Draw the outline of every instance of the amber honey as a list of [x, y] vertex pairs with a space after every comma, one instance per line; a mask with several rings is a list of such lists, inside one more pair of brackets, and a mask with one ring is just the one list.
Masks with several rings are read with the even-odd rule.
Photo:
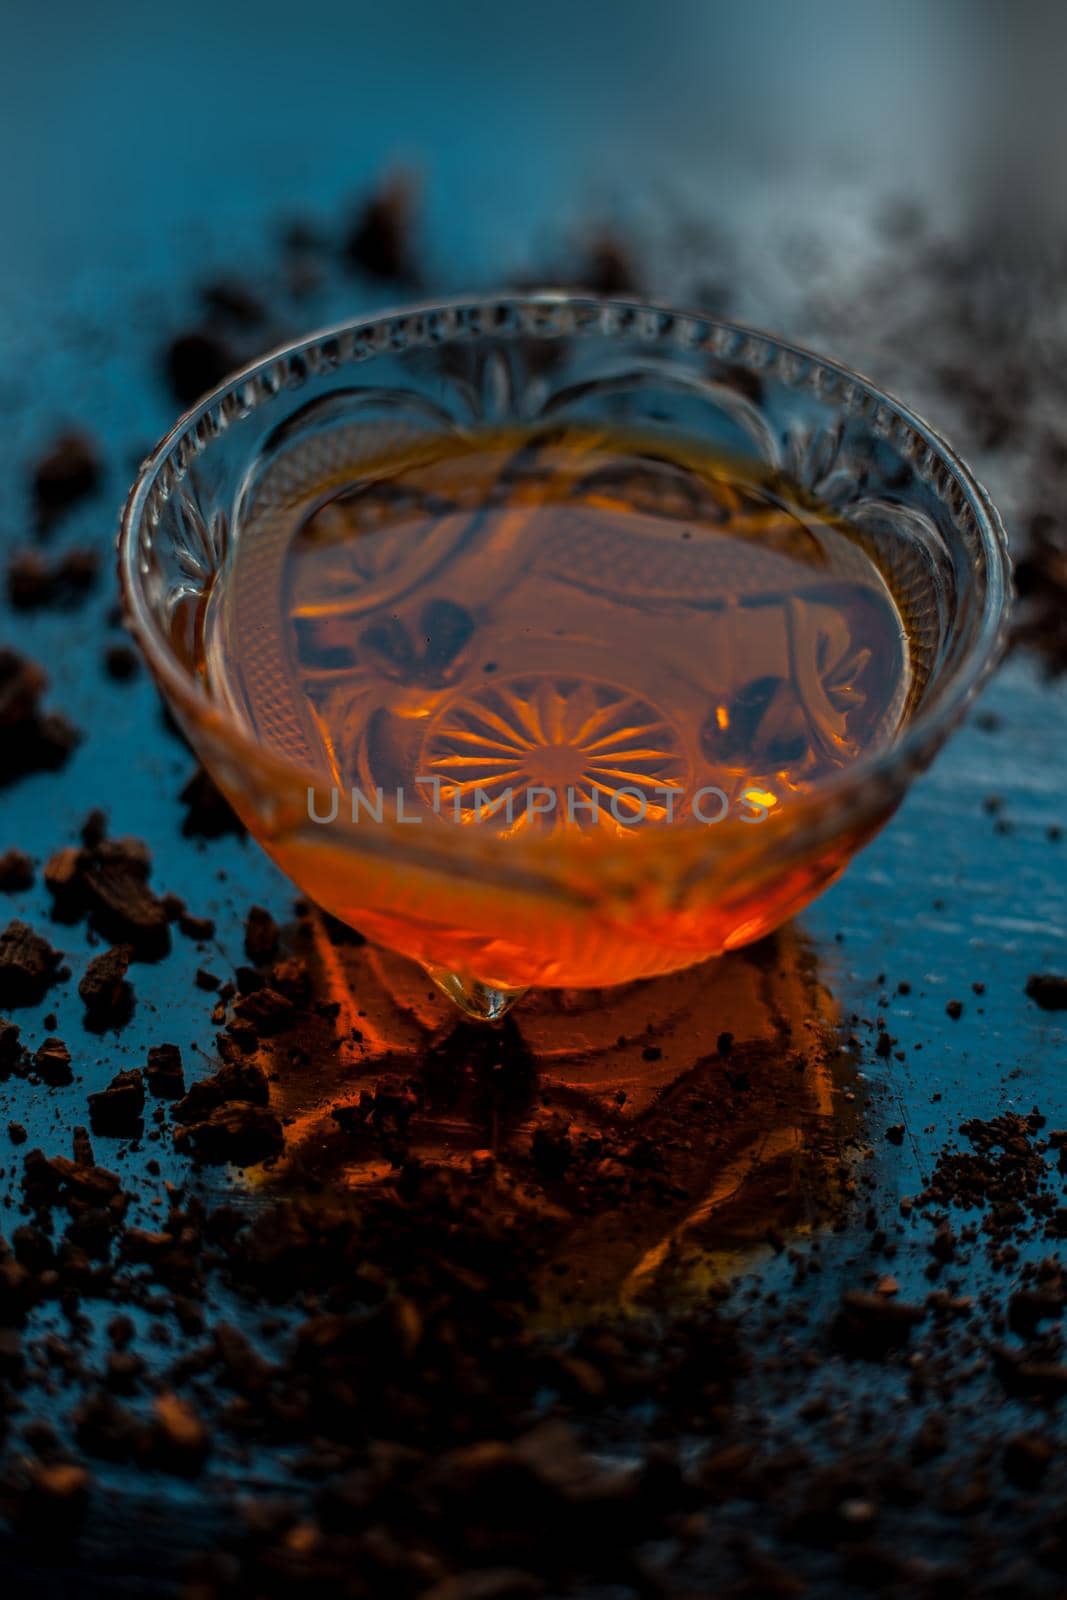
[[[201, 674], [263, 747], [317, 776], [317, 806], [300, 830], [264, 841], [284, 867], [321, 903], [383, 942], [497, 985], [604, 983], [682, 965], [756, 935], [811, 891], [805, 868], [768, 888], [767, 861], [794, 802], [894, 735], [906, 715], [913, 683], [906, 624], [887, 580], [857, 533], [793, 483], [696, 450], [600, 429], [401, 437], [347, 467], [335, 452], [310, 453], [296, 493], [254, 503], [208, 604]], [[365, 829], [396, 820], [482, 830], [499, 842], [501, 864], [540, 839], [556, 839], [582, 866], [582, 896], [596, 883], [598, 851], [658, 833], [704, 830], [710, 850], [728, 836], [744, 837], [752, 894], [734, 880], [725, 903], [649, 902], [620, 930], [618, 906], [606, 917], [546, 902], [536, 889], [405, 866], [401, 858], [357, 859], [331, 833], [329, 812]], [[836, 868], [825, 855], [809, 869], [825, 880]]]

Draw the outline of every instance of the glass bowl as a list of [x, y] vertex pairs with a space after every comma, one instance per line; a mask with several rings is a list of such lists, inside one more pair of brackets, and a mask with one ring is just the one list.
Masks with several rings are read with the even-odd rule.
[[[913, 777], [929, 762], [994, 664], [1003, 639], [1011, 576], [1003, 530], [987, 495], [966, 467], [925, 423], [856, 374], [781, 340], [711, 318], [656, 306], [549, 291], [419, 307], [333, 328], [271, 353], [234, 376], [185, 415], [149, 457], [128, 499], [119, 536], [119, 571], [128, 622], [171, 709], [209, 772], [254, 836], [307, 896], [370, 939], [415, 958], [470, 1015], [496, 1019], [528, 986], [597, 987], [676, 970], [756, 939], [794, 914], [830, 883], [892, 813]], [[802, 794], [759, 829], [732, 815], [716, 826], [678, 825], [637, 830], [629, 837], [458, 826], [446, 811], [412, 826], [388, 799], [379, 817], [341, 805], [322, 770], [261, 738], [204, 671], [204, 628], [212, 592], [243, 537], [267, 538], [271, 509], [304, 493], [302, 461], [369, 458], [378, 437], [466, 433], [543, 423], [636, 430], [647, 440], [685, 438], [767, 474], [784, 473], [845, 520], [888, 578], [906, 621], [918, 673], [906, 716], [895, 736]]]

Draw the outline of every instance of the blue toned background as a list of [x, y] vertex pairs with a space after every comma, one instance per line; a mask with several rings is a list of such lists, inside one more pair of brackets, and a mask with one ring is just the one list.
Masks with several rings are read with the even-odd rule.
[[811, 214], [831, 174], [870, 189], [873, 181], [957, 193], [1004, 72], [1008, 17], [998, 6], [955, 0], [855, 4], [845, 0], [697, 0], [516, 4], [363, 3], [173, 5], [124, 3], [38, 5], [6, 0], [0, 52], [0, 207], [7, 222], [0, 250], [0, 283], [8, 300], [33, 281], [61, 290], [71, 277], [107, 265], [150, 278], [204, 229], [241, 238], [269, 209], [334, 207], [398, 159], [425, 172], [427, 232], [451, 269], [504, 272], [577, 206], [685, 192], [715, 204], [761, 205]]

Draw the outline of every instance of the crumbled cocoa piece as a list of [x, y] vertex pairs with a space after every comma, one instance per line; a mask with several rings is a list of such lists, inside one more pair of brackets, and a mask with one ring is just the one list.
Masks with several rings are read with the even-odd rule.
[[262, 300], [245, 285], [234, 280], [220, 280], [204, 286], [200, 292], [206, 310], [210, 313], [215, 313], [245, 327], [254, 327], [266, 321], [266, 308]]
[[0, 1078], [6, 1077], [19, 1067], [24, 1053], [20, 1043], [20, 1029], [17, 1025], [4, 1018], [0, 1018]]
[[844, 1353], [871, 1359], [882, 1359], [906, 1343], [913, 1329], [924, 1317], [924, 1309], [895, 1298], [855, 1290], [844, 1293], [833, 1328], [834, 1341]]
[[73, 1142], [74, 1160], [78, 1165], [88, 1167], [95, 1166], [95, 1158], [88, 1130], [82, 1126], [75, 1126], [73, 1133]]
[[252, 1053], [256, 1048], [259, 1041], [258, 1034], [249, 1024], [237, 1019], [231, 1019], [224, 1031], [217, 1036], [220, 1057], [226, 1062], [235, 1062], [240, 1057]]
[[56, 916], [61, 920], [75, 921], [85, 914], [103, 936], [129, 948], [130, 956], [153, 960], [169, 948], [169, 928], [166, 904], [149, 886], [150, 856], [141, 840], [99, 838], [95, 827], [81, 851], [70, 846], [55, 853], [44, 868], [44, 881], [53, 898]]
[[1026, 1117], [1011, 1112], [986, 1120], [970, 1119], [959, 1130], [972, 1146], [970, 1151], [943, 1150], [938, 1158], [935, 1170], [920, 1199], [925, 1204], [970, 1206], [1011, 1205], [1037, 1197], [1047, 1185], [1047, 1166], [1036, 1139], [1042, 1120], [1035, 1112]]
[[173, 1250], [175, 1242], [173, 1235], [166, 1232], [154, 1232], [134, 1227], [127, 1227], [123, 1232], [121, 1244], [123, 1255], [132, 1261], [159, 1263], [163, 1257]]
[[352, 224], [345, 243], [345, 253], [352, 266], [376, 278], [413, 285], [419, 281], [414, 262], [412, 235], [415, 193], [411, 178], [401, 174], [390, 179], [368, 200]]
[[605, 231], [595, 236], [589, 244], [585, 262], [580, 271], [579, 282], [596, 294], [610, 296], [640, 291], [639, 275], [629, 247], [619, 236]]
[[119, 1026], [129, 1018], [132, 1009], [133, 993], [126, 976], [133, 953], [130, 945], [119, 945], [92, 958], [78, 986], [78, 992], [86, 1008], [87, 1021], [97, 1026]]
[[74, 847], [64, 847], [53, 854], [46, 863], [43, 872], [44, 883], [53, 899], [53, 911], [58, 920], [69, 922], [76, 921], [83, 911], [85, 902], [80, 873], [80, 851]]
[[53, 594], [53, 567], [42, 550], [16, 550], [8, 562], [8, 599], [17, 611], [34, 611], [39, 606], [51, 605]]
[[89, 592], [98, 576], [99, 564], [96, 552], [88, 549], [76, 549], [68, 551], [51, 560], [38, 548], [17, 551], [10, 557], [7, 568], [7, 593], [12, 606], [19, 610], [33, 610], [50, 606], [70, 607], [81, 601]]
[[54, 1086], [66, 1085], [73, 1081], [70, 1051], [60, 1038], [50, 1037], [45, 1039], [34, 1055], [34, 1067], [44, 1082]]
[[275, 962], [270, 968], [267, 975], [269, 980], [268, 986], [284, 996], [299, 1010], [307, 1008], [313, 1002], [313, 981], [307, 962], [301, 956], [291, 956]]
[[35, 712], [38, 699], [46, 683], [45, 675], [38, 666], [6, 649], [0, 652], [0, 724], [5, 730], [12, 729], [17, 730]]
[[218, 975], [205, 968], [201, 967], [196, 969], [195, 982], [199, 989], [209, 992], [215, 992], [220, 988], [221, 980]]
[[13, 919], [0, 934], [0, 1005], [25, 1006], [37, 1004], [55, 981], [62, 954], [53, 948], [46, 939], [23, 922]]
[[239, 363], [238, 357], [223, 338], [208, 328], [190, 330], [176, 337], [166, 349], [164, 366], [168, 383], [177, 401], [184, 406], [189, 406], [220, 384]]
[[228, 1102], [248, 1102], [263, 1106], [269, 1104], [269, 1084], [263, 1069], [251, 1062], [240, 1060], [225, 1064], [214, 1074], [191, 1085], [187, 1094], [173, 1107], [172, 1114], [175, 1120], [182, 1124], [201, 1120], [217, 1107]]
[[1067, 977], [1046, 973], [1030, 975], [1026, 984], [1026, 993], [1042, 1010], [1067, 1010]]
[[183, 911], [178, 918], [178, 926], [183, 935], [196, 942], [208, 941], [215, 936], [215, 924], [212, 918], [197, 916]]
[[25, 852], [12, 848], [0, 855], [0, 892], [11, 893], [19, 892], [32, 887], [34, 880], [34, 872], [32, 860]]
[[130, 945], [134, 954], [150, 957], [164, 953], [169, 945], [168, 923], [164, 904], [148, 885], [150, 860], [147, 850], [140, 841], [127, 839], [105, 839], [83, 852], [80, 863], [80, 873], [89, 901], [91, 920], [104, 936]]
[[267, 977], [256, 968], [242, 965], [236, 968], [234, 975], [234, 988], [237, 994], [244, 996], [255, 992], [265, 987], [267, 983]]
[[116, 1137], [133, 1137], [139, 1133], [145, 1100], [143, 1078], [140, 1069], [129, 1069], [118, 1073], [105, 1089], [89, 1096], [90, 1120], [94, 1133]]
[[192, 1477], [202, 1469], [210, 1448], [210, 1439], [203, 1421], [189, 1403], [172, 1392], [166, 1392], [156, 1397], [153, 1407], [154, 1417], [149, 1444], [150, 1463], [161, 1470]]
[[125, 682], [135, 677], [139, 669], [139, 659], [135, 651], [128, 645], [121, 643], [107, 645], [104, 655], [104, 665], [108, 676], [118, 682]]
[[[106, 1362], [104, 1381], [108, 1390], [115, 1394], [128, 1395], [137, 1392], [145, 1370], [145, 1362], [132, 1351], [109, 1351]], [[128, 1229], [126, 1237], [133, 1231]]]
[[948, 1016], [953, 1020], [959, 1020], [963, 1013], [963, 1005], [961, 1001], [954, 999], [947, 1002], [945, 1009]]
[[237, 1018], [253, 1027], [259, 1034], [269, 1036], [282, 1031], [291, 1024], [296, 1010], [293, 1001], [277, 990], [265, 985], [243, 996], [234, 1004], [234, 1013]]
[[28, 1469], [28, 1484], [18, 1503], [17, 1519], [21, 1532], [37, 1539], [65, 1541], [79, 1531], [85, 1521], [92, 1481], [87, 1468], [72, 1462], [38, 1462], [31, 1463]]
[[28, 773], [39, 770], [53, 770], [63, 765], [78, 742], [79, 735], [61, 716], [43, 712], [40, 704], [48, 680], [38, 666], [8, 649], [0, 648], [0, 787]]
[[279, 235], [282, 247], [287, 253], [310, 254], [321, 252], [326, 249], [327, 241], [322, 230], [310, 219], [303, 217], [294, 217], [283, 223]]
[[100, 476], [100, 465], [96, 447], [88, 435], [74, 430], [60, 434], [38, 462], [33, 473], [33, 490], [39, 525], [46, 527], [63, 511], [92, 492], [97, 486]]
[[107, 834], [107, 813], [101, 808], [94, 808], [87, 815], [83, 823], [80, 834], [82, 843], [86, 849], [93, 850], [104, 840]]
[[215, 839], [229, 833], [240, 834], [244, 832], [243, 824], [205, 770], [199, 767], [182, 789], [179, 797], [186, 810], [182, 831], [187, 836]]
[[52, 1268], [55, 1262], [55, 1250], [52, 1240], [36, 1225], [24, 1224], [16, 1229], [12, 1237], [12, 1246], [16, 1260], [31, 1273], [40, 1274]]
[[151, 1047], [148, 1052], [145, 1074], [149, 1090], [157, 1098], [176, 1099], [185, 1093], [183, 1066], [181, 1052], [177, 1045], [166, 1043]]
[[[334, 1108], [331, 1113], [333, 1119], [343, 1131], [350, 1133], [360, 1131], [369, 1132], [385, 1153], [389, 1154], [395, 1165], [400, 1165], [408, 1151], [408, 1128], [413, 1117], [421, 1107], [422, 1099], [417, 1085], [405, 1080], [380, 1080], [373, 1090], [362, 1091], [356, 1104]], [[535, 1162], [539, 1153], [534, 1150]]]
[[1047, 1319], [1060, 1317], [1067, 1305], [1067, 1288], [1061, 1276], [1053, 1283], [1035, 1287], [1024, 1286], [1013, 1292], [1008, 1303], [1008, 1323], [1012, 1330], [1026, 1337], [1031, 1337], [1038, 1329], [1041, 1322]]
[[205, 1119], [179, 1128], [174, 1135], [175, 1149], [189, 1150], [200, 1160], [210, 1164], [231, 1163], [238, 1166], [255, 1165], [279, 1153], [284, 1148], [284, 1138], [280, 1122], [269, 1109], [245, 1102], [232, 1102], [218, 1107]]
[[46, 1157], [40, 1149], [32, 1149], [23, 1159], [23, 1191], [32, 1209], [45, 1209], [67, 1196], [102, 1208], [121, 1201], [121, 1182], [115, 1174], [98, 1166], [90, 1167], [62, 1156]]
[[1033, 1357], [1024, 1352], [1000, 1346], [993, 1350], [995, 1368], [1007, 1393], [1013, 1396], [1049, 1400], [1056, 1400], [1067, 1394], [1067, 1364]]
[[133, 1413], [104, 1391], [100, 1390], [88, 1396], [76, 1409], [74, 1416], [76, 1440], [83, 1451], [92, 1457], [113, 1462], [124, 1462], [145, 1450], [145, 1429]]
[[261, 906], [253, 906], [246, 917], [244, 947], [249, 960], [256, 964], [267, 962], [273, 958], [277, 950], [279, 939], [279, 929], [271, 913]]

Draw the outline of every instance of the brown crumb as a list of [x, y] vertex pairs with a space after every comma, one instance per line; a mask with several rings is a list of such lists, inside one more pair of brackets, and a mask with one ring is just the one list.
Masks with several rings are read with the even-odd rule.
[[11, 921], [0, 935], [0, 1005], [26, 1006], [38, 1003], [57, 978], [61, 954], [25, 923], [16, 919]]
[[89, 1096], [90, 1120], [94, 1133], [114, 1137], [134, 1137], [139, 1133], [145, 1100], [143, 1078], [139, 1068], [118, 1072], [105, 1089]]
[[244, 1102], [233, 1102], [220, 1106], [202, 1121], [191, 1123], [176, 1130], [174, 1137], [175, 1149], [189, 1150], [200, 1160], [209, 1164], [231, 1163], [241, 1167], [257, 1164], [279, 1153], [284, 1146], [284, 1136], [278, 1119], [268, 1108]]
[[189, 406], [221, 383], [239, 364], [238, 356], [225, 340], [209, 328], [194, 328], [175, 337], [167, 348], [164, 359], [165, 375], [175, 399], [184, 406]]
[[58, 515], [94, 490], [100, 479], [100, 465], [96, 446], [87, 434], [72, 430], [59, 435], [37, 463], [33, 471], [32, 484], [39, 526], [47, 528]]
[[98, 838], [94, 827], [81, 851], [71, 847], [63, 848], [47, 861], [44, 871], [45, 884], [54, 899], [56, 916], [65, 921], [75, 921], [86, 914], [95, 929], [108, 939], [130, 947], [131, 956], [150, 960], [165, 953], [170, 943], [167, 909], [163, 900], [149, 887], [150, 856], [146, 846], [139, 840]]
[[67, 607], [75, 605], [87, 595], [96, 579], [99, 568], [97, 552], [87, 549], [76, 549], [68, 551], [51, 560], [38, 548], [15, 551], [7, 563], [7, 591], [9, 600], [14, 609], [27, 611], [53, 606]]
[[50, 1037], [45, 1039], [34, 1055], [34, 1067], [43, 1081], [53, 1086], [62, 1086], [72, 1082], [73, 1076], [71, 1069], [71, 1054], [65, 1043], [60, 1038]]
[[258, 965], [271, 960], [277, 952], [279, 937], [279, 928], [268, 910], [260, 906], [252, 906], [246, 918], [244, 946], [249, 960]]
[[1027, 980], [1025, 992], [1041, 1009], [1058, 1011], [1067, 1009], [1067, 977], [1045, 973], [1031, 975]]
[[640, 292], [640, 277], [629, 246], [618, 235], [605, 231], [596, 235], [590, 243], [585, 262], [579, 273], [580, 284], [598, 295], [611, 296]]
[[840, 1308], [832, 1330], [835, 1342], [844, 1353], [869, 1359], [883, 1359], [908, 1341], [915, 1325], [923, 1319], [924, 1313], [922, 1308], [897, 1299], [856, 1290], [842, 1294]]
[[184, 786], [179, 797], [186, 810], [182, 831], [186, 836], [214, 839], [230, 833], [240, 834], [244, 832], [243, 825], [206, 771], [201, 766]]
[[26, 853], [16, 849], [10, 849], [0, 855], [0, 891], [7, 893], [19, 892], [32, 887], [34, 880], [34, 872], [32, 860]]
[[128, 681], [136, 676], [139, 669], [139, 660], [134, 650], [128, 644], [116, 643], [108, 646], [105, 651], [104, 658], [105, 671], [109, 677], [118, 682]]
[[174, 1044], [166, 1043], [148, 1048], [145, 1075], [150, 1092], [158, 1098], [177, 1099], [185, 1093], [183, 1065], [180, 1048]]
[[130, 945], [119, 945], [92, 958], [78, 986], [78, 993], [85, 1006], [88, 1020], [97, 1025], [117, 1026], [126, 1021], [131, 1013], [133, 996], [131, 986], [125, 980], [133, 953]]
[[353, 222], [345, 242], [345, 253], [352, 266], [378, 279], [412, 285], [417, 284], [419, 275], [415, 267], [412, 236], [416, 192], [413, 180], [405, 174], [398, 174], [385, 182], [365, 204]]
[[199, 294], [206, 310], [243, 327], [256, 327], [266, 320], [266, 308], [262, 299], [244, 284], [234, 279], [223, 279], [204, 285]]
[[154, 1421], [151, 1434], [150, 1453], [151, 1464], [162, 1470], [186, 1476], [194, 1475], [201, 1470], [210, 1448], [210, 1439], [203, 1421], [189, 1403], [172, 1392], [165, 1392], [156, 1397], [154, 1404]]
[[0, 648], [0, 787], [25, 774], [39, 770], [53, 770], [63, 765], [79, 741], [79, 735], [62, 717], [42, 710], [41, 703], [47, 683], [46, 675], [40, 667], [9, 649]]

